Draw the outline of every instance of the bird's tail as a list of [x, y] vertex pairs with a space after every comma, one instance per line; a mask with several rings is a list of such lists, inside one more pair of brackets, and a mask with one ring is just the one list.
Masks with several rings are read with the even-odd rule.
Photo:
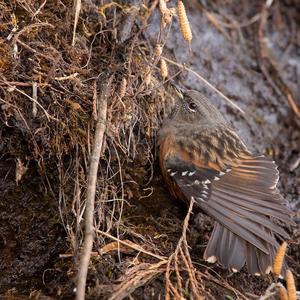
[[[272, 266], [276, 253], [276, 247], [267, 243], [265, 245], [269, 253], [265, 253], [229, 230], [222, 225], [216, 222], [209, 242], [204, 254], [204, 259], [213, 263], [218, 261], [221, 265], [235, 272], [240, 270], [246, 262], [247, 268], [249, 273], [258, 275], [259, 274], [264, 274], [268, 273], [272, 270]], [[269, 235], [273, 235], [271, 231], [269, 231]]]

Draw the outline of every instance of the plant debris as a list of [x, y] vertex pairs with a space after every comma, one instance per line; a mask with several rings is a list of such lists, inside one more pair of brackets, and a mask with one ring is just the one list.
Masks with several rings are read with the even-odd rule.
[[[300, 41], [298, 16], [299, 6], [295, 1], [269, 2], [268, 7], [259, 1], [238, 3], [217, 1], [127, 1], [16, 0], [0, 2], [0, 175], [0, 271], [0, 298], [9, 299], [73, 298], [82, 250], [84, 246], [87, 199], [90, 179], [89, 172], [97, 127], [105, 126], [99, 152], [99, 166], [95, 183], [95, 201], [91, 224], [94, 228], [93, 245], [88, 268], [85, 293], [87, 299], [190, 299], [256, 299], [265, 294], [270, 282], [270, 277], [262, 278], [248, 275], [246, 271], [233, 274], [217, 265], [210, 265], [201, 258], [212, 227], [211, 220], [172, 198], [163, 183], [157, 161], [156, 134], [163, 119], [173, 110], [176, 94], [169, 82], [174, 81], [186, 87], [199, 90], [210, 97], [238, 130], [241, 136], [257, 151], [271, 156], [278, 163], [281, 174], [280, 188], [295, 213], [295, 221], [299, 223], [300, 193], [300, 169], [297, 165], [300, 147], [299, 96]], [[287, 263], [294, 277], [296, 287], [300, 287], [300, 227], [291, 230]], [[98, 118], [100, 108], [99, 99], [109, 78], [111, 79], [105, 120]], [[277, 284], [271, 294], [282, 287]], [[177, 10], [184, 5], [184, 13]]]

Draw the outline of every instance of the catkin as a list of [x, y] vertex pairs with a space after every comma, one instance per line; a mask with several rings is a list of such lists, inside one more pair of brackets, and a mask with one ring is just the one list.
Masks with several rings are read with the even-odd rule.
[[123, 77], [120, 85], [119, 96], [121, 99], [125, 96], [127, 85], [127, 81], [125, 77]]
[[161, 57], [160, 64], [160, 69], [161, 75], [163, 78], [164, 79], [168, 77], [168, 67], [166, 61], [162, 58]]
[[160, 57], [162, 53], [162, 48], [161, 44], [156, 44], [154, 51], [154, 54], [155, 58]]
[[159, 3], [159, 7], [161, 14], [161, 24], [164, 29], [168, 24], [170, 24], [175, 13], [175, 12], [174, 8], [168, 8], [165, 0], [160, 0]]
[[290, 300], [297, 300], [296, 290], [294, 277], [291, 271], [289, 270], [287, 270], [286, 275], [287, 288], [288, 298]]
[[159, 0], [159, 7], [162, 14], [165, 13], [165, 12], [167, 9], [166, 1], [164, 0]]
[[183, 37], [186, 41], [191, 42], [192, 38], [192, 34], [189, 22], [187, 17], [186, 12], [184, 5], [182, 1], [178, 1], [178, 7], [177, 5], [178, 13], [179, 23], [180, 27]]
[[151, 84], [152, 76], [152, 71], [150, 67], [151, 66], [147, 66], [145, 72], [145, 76], [144, 81], [147, 87], [148, 86]]
[[289, 300], [288, 297], [286, 289], [282, 286], [279, 286], [277, 290], [278, 295], [280, 300]]
[[273, 271], [275, 275], [279, 276], [281, 272], [282, 267], [284, 258], [286, 251], [287, 247], [287, 243], [284, 241], [279, 247], [273, 263]]

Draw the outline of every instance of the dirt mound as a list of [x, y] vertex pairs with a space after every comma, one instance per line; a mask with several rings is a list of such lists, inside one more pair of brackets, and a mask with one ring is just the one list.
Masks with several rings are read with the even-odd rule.
[[[186, 7], [194, 38], [190, 45], [182, 38], [175, 9], [177, 1], [169, 1], [167, 5], [170, 9], [163, 14], [159, 1], [74, 1], [62, 0], [46, 1], [0, 1], [0, 192], [1, 196], [0, 205], [0, 295], [6, 299], [73, 299], [80, 254], [84, 238], [84, 213], [88, 191], [90, 156], [92, 152], [99, 113], [103, 108], [101, 101], [105, 98], [107, 108], [97, 181], [93, 222], [96, 232], [88, 273], [86, 294], [88, 299], [158, 299], [170, 295], [191, 298], [201, 294], [208, 299], [254, 299], [263, 294], [273, 280], [271, 276], [262, 278], [248, 275], [246, 271], [232, 274], [216, 265], [207, 264], [202, 257], [213, 223], [207, 216], [187, 215], [188, 208], [171, 197], [162, 180], [157, 160], [156, 133], [164, 117], [168, 115], [174, 105], [174, 90], [169, 84], [169, 80], [204, 93], [216, 104], [254, 151], [273, 157], [281, 172], [280, 189], [296, 213], [295, 220], [299, 225], [300, 131], [297, 101], [299, 97], [300, 39], [299, 6], [296, 1], [283, 1], [267, 6], [260, 1], [249, 2], [217, 1], [189, 1]], [[289, 242], [288, 262], [296, 280], [296, 285], [300, 286], [299, 245], [300, 233], [299, 228], [290, 229], [292, 238]], [[246, 113], [242, 114], [209, 85], [205, 84], [199, 75], [228, 97]], [[168, 74], [162, 73], [160, 69], [162, 56], [168, 67]], [[109, 93], [102, 94], [109, 84]], [[187, 236], [182, 240], [182, 232]]]

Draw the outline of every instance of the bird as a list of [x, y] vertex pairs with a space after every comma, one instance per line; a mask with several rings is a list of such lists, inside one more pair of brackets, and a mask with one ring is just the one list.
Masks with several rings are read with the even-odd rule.
[[204, 253], [204, 258], [207, 262], [214, 263], [218, 262], [221, 266], [234, 272], [240, 271], [246, 264], [248, 273], [258, 275], [271, 273], [272, 269], [272, 264], [279, 246], [279, 240], [289, 240], [289, 235], [284, 228], [293, 225], [292, 214], [285, 200], [277, 188], [279, 173], [275, 162], [263, 155], [256, 155], [250, 151], [232, 126], [225, 119], [218, 109], [200, 92], [193, 90], [185, 90], [176, 88], [176, 106], [170, 116], [165, 119], [158, 133], [159, 162], [163, 178], [167, 184], [172, 195], [188, 203], [193, 199], [195, 206], [214, 220], [214, 226]]

